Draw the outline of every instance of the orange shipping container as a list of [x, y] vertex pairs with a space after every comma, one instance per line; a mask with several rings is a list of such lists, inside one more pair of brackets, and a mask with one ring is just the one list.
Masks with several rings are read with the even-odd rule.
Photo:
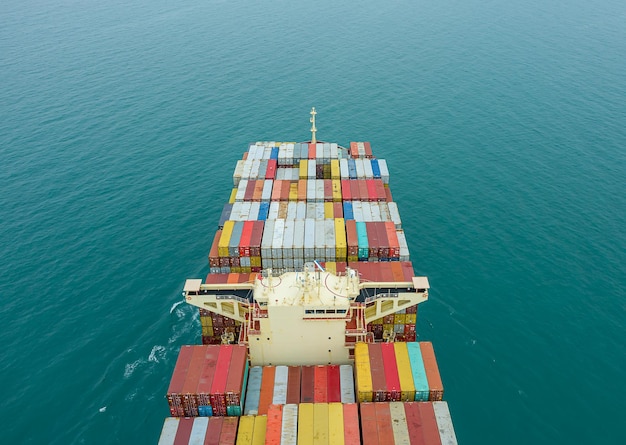
[[273, 399], [273, 394], [275, 375], [275, 366], [265, 366], [263, 369], [261, 388], [259, 399], [259, 403], [258, 412], [259, 415], [267, 414], [269, 406]]
[[443, 398], [443, 386], [437, 364], [433, 346], [431, 342], [419, 342], [423, 360], [430, 393], [429, 396], [429, 401], [441, 401]]
[[265, 445], [281, 445], [282, 420], [282, 415], [283, 405], [275, 405], [273, 404], [268, 406], [265, 440]]
[[344, 429], [344, 445], [360, 445], [360, 433], [358, 411], [358, 405], [355, 403], [350, 403], [346, 404], [342, 404], [343, 409]]

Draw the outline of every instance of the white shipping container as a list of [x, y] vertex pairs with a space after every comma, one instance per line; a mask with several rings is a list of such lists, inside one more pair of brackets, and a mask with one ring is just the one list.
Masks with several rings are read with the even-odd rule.
[[243, 204], [243, 202], [237, 201], [233, 204], [229, 218], [231, 220], [236, 221], [240, 220], [241, 210], [241, 208]]
[[235, 199], [237, 201], [243, 201], [245, 196], [246, 189], [248, 184], [248, 180], [246, 179], [242, 179], [239, 183], [236, 194]]
[[274, 220], [278, 219], [280, 205], [280, 201], [271, 201], [270, 204], [267, 220]]
[[328, 143], [324, 143], [323, 154], [324, 164], [329, 164], [330, 160], [330, 144]]
[[402, 402], [390, 402], [389, 407], [391, 418], [391, 422], [394, 441], [397, 444], [404, 444], [408, 445], [412, 442], [409, 433], [404, 405]]
[[159, 440], [158, 445], [174, 445], [180, 420], [179, 418], [169, 417], [165, 419], [161, 434]]
[[362, 207], [362, 202], [360, 201], [352, 201], [353, 214], [355, 221], [359, 221], [361, 222], [365, 221], [364, 219]]
[[[271, 257], [271, 249], [273, 240], [273, 236], [275, 219], [270, 220], [266, 220], [264, 225], [264, 229], [261, 244], [261, 255], [264, 260], [267, 259], [269, 260]], [[264, 262], [262, 267], [266, 267]]]
[[378, 162], [381, 175], [381, 180], [382, 178], [383, 183], [388, 184], [389, 182], [389, 172], [386, 160], [382, 159], [379, 159]]
[[258, 220], [258, 216], [260, 207], [260, 202], [251, 202], [251, 204], [249, 214], [247, 219], [245, 220]]
[[338, 145], [335, 143], [331, 143], [330, 146], [331, 151], [330, 156], [331, 159], [338, 159]]
[[252, 165], [252, 161], [251, 159], [247, 159], [244, 163], [243, 170], [242, 179], [249, 179], [251, 174]]
[[306, 213], [307, 203], [304, 201], [299, 201], [297, 202], [296, 215], [296, 219], [301, 220], [299, 219], [304, 220], [306, 217]]
[[316, 203], [312, 201], [308, 201], [306, 204], [306, 218], [311, 219], [317, 219], [315, 218], [316, 210]]
[[285, 220], [281, 218], [276, 220], [274, 227], [274, 234], [272, 244], [271, 256], [275, 260], [282, 257], [282, 246], [284, 235], [285, 224]]
[[380, 207], [378, 202], [371, 202], [370, 204], [369, 202], [372, 218], [372, 220], [377, 222], [382, 221]]
[[265, 160], [269, 160], [271, 156], [272, 147], [266, 146], [268, 147], [264, 147], [263, 152], [263, 159]]
[[365, 152], [364, 143], [362, 142], [358, 142], [357, 146], [358, 148], [358, 154], [359, 158], [364, 158], [366, 154]]
[[325, 249], [326, 247], [325, 243], [326, 239], [325, 228], [325, 224], [323, 219], [316, 219], [315, 222], [315, 259], [323, 261], [326, 251]]
[[381, 220], [386, 222], [388, 221], [392, 221], [389, 211], [389, 208], [387, 202], [378, 202], [381, 215]]
[[346, 159], [340, 159], [340, 173], [341, 179], [349, 179], [349, 175], [348, 160]]
[[318, 162], [321, 164], [323, 164], [323, 143], [316, 143], [316, 159], [320, 161]]
[[353, 369], [351, 365], [340, 365], [340, 377], [341, 399], [341, 403], [345, 404], [348, 403], [355, 403], [355, 390]]
[[315, 220], [311, 218], [307, 218], [305, 221], [305, 226], [304, 249], [304, 255], [306, 260], [310, 260], [314, 259], [315, 255], [315, 250], [314, 252], [315, 244]]
[[305, 227], [305, 223], [304, 219], [298, 219], [295, 221], [294, 228], [293, 253], [294, 260], [297, 259], [304, 260], [304, 245]]
[[319, 202], [323, 202], [324, 200], [324, 180], [322, 179], [316, 179], [316, 186], [315, 201]]
[[442, 445], [457, 445], [457, 441], [447, 402], [441, 401], [432, 402]]
[[288, 404], [283, 407], [280, 445], [297, 445], [298, 410], [298, 404]]
[[306, 185], [307, 183], [307, 202], [311, 202], [315, 201], [316, 197], [316, 180], [314, 179], [308, 179]]
[[391, 219], [394, 223], [396, 227], [396, 229], [401, 229], [402, 227], [401, 220], [397, 204], [396, 202], [389, 202], [388, 205], [389, 212], [391, 217]]
[[273, 185], [273, 180], [269, 179], [265, 179], [264, 183], [261, 200], [266, 202], [271, 200], [271, 196]]
[[362, 209], [363, 221], [368, 222], [372, 222], [372, 214], [371, 209], [370, 202], [364, 201], [362, 202], [361, 203]]
[[294, 144], [290, 143], [288, 143], [286, 149], [286, 159], [287, 165], [293, 165], [294, 153]]
[[373, 171], [370, 159], [363, 159], [363, 163], [365, 175], [366, 179], [373, 179]]
[[243, 267], [249, 267], [251, 266], [251, 262], [250, 257], [247, 257], [243, 256], [245, 257], [240, 257], [240, 266]]
[[315, 219], [322, 220], [325, 218], [325, 213], [324, 202], [316, 202], [315, 205]]
[[295, 220], [297, 215], [297, 202], [295, 201], [288, 201], [287, 210], [287, 215], [286, 219], [289, 220]]
[[364, 166], [363, 159], [359, 158], [355, 160], [355, 164], [357, 172], [357, 178], [360, 179], [365, 179], [365, 171]]
[[283, 246], [282, 255], [283, 258], [293, 258], [293, 250], [294, 236], [295, 220], [286, 220], [285, 223], [283, 242]]
[[336, 249], [335, 226], [334, 219], [324, 219], [325, 233], [325, 261], [335, 261], [336, 255]]
[[285, 178], [285, 172], [284, 168], [277, 168], [275, 174], [275, 179], [278, 180], [284, 180]]
[[256, 159], [255, 158], [252, 162], [251, 173], [251, 179], [258, 179], [260, 166], [260, 160]]
[[[314, 159], [309, 159], [307, 165], [308, 174], [308, 178], [307, 179], [311, 180], [315, 180], [316, 178], [316, 160]], [[315, 196], [313, 195], [307, 195], [310, 196]]]
[[410, 261], [410, 254], [405, 234], [402, 230], [397, 230], [396, 233], [397, 235], [400, 248], [400, 252], [399, 259], [401, 261]]
[[286, 404], [287, 393], [288, 373], [288, 366], [276, 366], [275, 373], [272, 404], [282, 405]]
[[244, 162], [243, 160], [238, 160], [233, 174], [233, 183], [235, 187], [237, 187], [242, 177], [243, 172]]
[[[250, 220], [250, 214], [252, 203], [251, 201], [245, 201], [241, 203], [241, 210], [238, 221], [243, 221]], [[258, 215], [258, 210], [257, 213]]]

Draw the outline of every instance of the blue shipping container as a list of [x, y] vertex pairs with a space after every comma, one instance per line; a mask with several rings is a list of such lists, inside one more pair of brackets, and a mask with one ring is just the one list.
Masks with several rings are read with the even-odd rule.
[[412, 374], [416, 391], [415, 396], [415, 401], [428, 401], [429, 397], [429, 388], [421, 352], [418, 342], [407, 342], [408, 351]]

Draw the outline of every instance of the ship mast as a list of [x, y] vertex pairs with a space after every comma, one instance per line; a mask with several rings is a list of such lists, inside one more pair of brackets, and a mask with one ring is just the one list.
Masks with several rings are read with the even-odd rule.
[[315, 107], [312, 107], [312, 109], [310, 113], [312, 117], [310, 119], [311, 125], [312, 123], [311, 130], [312, 136], [311, 143], [316, 143], [316, 132], [317, 130], [315, 124], [315, 115], [317, 114], [315, 110]]

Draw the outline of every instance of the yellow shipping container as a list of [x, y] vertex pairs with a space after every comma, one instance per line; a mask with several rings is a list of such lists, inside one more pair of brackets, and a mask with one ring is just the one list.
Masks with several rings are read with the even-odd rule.
[[218, 253], [219, 257], [223, 257], [224, 258], [229, 256], [228, 248], [230, 240], [234, 226], [235, 221], [227, 220], [224, 224], [223, 230], [218, 243]]
[[204, 326], [212, 326], [212, 317], [210, 316], [200, 316], [201, 325]]
[[289, 201], [297, 201], [298, 199], [298, 183], [294, 183], [296, 182], [290, 184], [289, 195]]
[[344, 218], [335, 218], [334, 225], [335, 223], [336, 249], [336, 258], [338, 262], [344, 261], [347, 256], [347, 245], [345, 227], [345, 222]]
[[254, 429], [255, 420], [255, 416], [241, 416], [239, 420], [237, 435], [236, 445], [252, 445]]
[[397, 312], [394, 316], [394, 323], [397, 324], [405, 324], [406, 322], [406, 314], [398, 313]]
[[411, 401], [415, 400], [415, 388], [412, 373], [407, 344], [404, 342], [394, 342], [394, 348], [399, 377], [401, 393], [401, 401]]
[[313, 445], [314, 425], [314, 414], [313, 403], [300, 403], [298, 407], [298, 427], [297, 432], [298, 436], [297, 445]]
[[416, 322], [416, 314], [412, 313], [410, 314], [406, 314], [406, 323], [404, 324], [415, 324]]
[[313, 405], [313, 409], [314, 413], [313, 418], [314, 422], [313, 423], [314, 428], [313, 433], [313, 445], [329, 445], [328, 429], [329, 427], [329, 420], [328, 403], [317, 403]]
[[325, 263], [326, 269], [324, 269], [328, 272], [335, 274], [336, 274], [336, 262], [327, 262]]
[[307, 179], [308, 177], [308, 160], [300, 160], [299, 163], [299, 179]]
[[381, 318], [377, 319], [376, 319], [371, 322], [371, 324], [375, 324], [379, 325], [383, 324], [383, 319]]
[[261, 257], [259, 256], [252, 256], [254, 257], [250, 257], [251, 268], [252, 267], [261, 267], [262, 262], [261, 261]]
[[212, 336], [214, 335], [214, 331], [212, 326], [202, 326], [202, 335], [207, 336]]
[[265, 440], [267, 421], [267, 416], [256, 416], [255, 418], [252, 445], [265, 445]]
[[383, 328], [385, 331], [392, 332], [394, 331], [394, 324], [383, 324]]
[[233, 204], [235, 202], [236, 194], [238, 189], [237, 188], [233, 188], [231, 192], [231, 194], [228, 202], [231, 204]]
[[333, 179], [331, 185], [332, 185], [332, 189], [333, 201], [336, 202], [341, 202], [342, 200], [341, 185], [341, 181], [338, 179]]
[[325, 219], [332, 219], [334, 218], [334, 214], [333, 203], [331, 202], [324, 202], [324, 215]]
[[357, 400], [359, 403], [364, 402], [372, 402], [373, 390], [369, 357], [369, 352], [367, 343], [355, 343], [355, 359], [354, 363], [355, 369], [355, 374], [357, 396]]
[[328, 403], [328, 415], [329, 421], [328, 434], [329, 444], [334, 445], [344, 445], [344, 430], [343, 407], [342, 403]]
[[347, 256], [347, 261], [350, 262], [357, 262], [358, 260], [358, 256]]
[[340, 167], [339, 160], [337, 159], [332, 159], [331, 162], [331, 179], [340, 179]]
[[330, 179], [330, 164], [324, 164], [323, 167], [323, 179]]

